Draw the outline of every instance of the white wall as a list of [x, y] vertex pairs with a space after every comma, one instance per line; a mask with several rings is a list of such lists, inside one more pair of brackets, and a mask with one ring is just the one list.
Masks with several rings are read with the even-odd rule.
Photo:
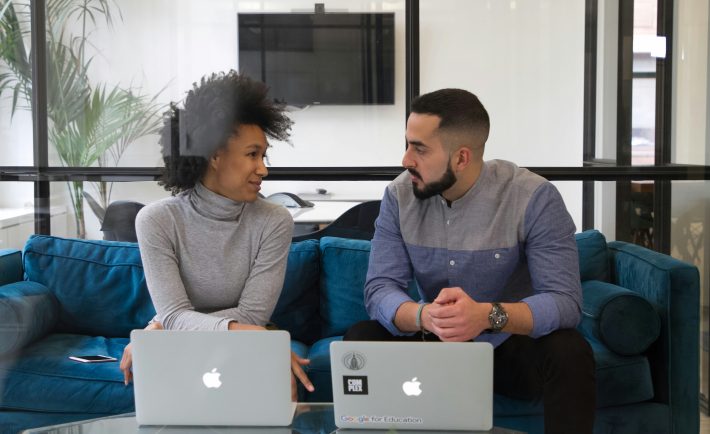
[[[112, 83], [139, 84], [149, 93], [154, 94], [167, 85], [160, 98], [162, 102], [181, 100], [192, 84], [206, 74], [238, 68], [237, 12], [289, 12], [293, 10], [313, 10], [313, 1], [245, 1], [215, 0], [211, 2], [162, 0], [147, 2], [136, 0], [125, 0], [120, 3], [124, 19], [113, 32], [104, 29], [92, 36], [92, 40], [105, 54], [95, 59], [94, 72], [96, 79]], [[292, 146], [275, 142], [269, 159], [274, 166], [344, 166], [398, 165], [403, 147], [405, 60], [404, 38], [405, 32], [404, 1], [368, 1], [341, 0], [325, 2], [326, 11], [371, 12], [395, 12], [396, 89], [394, 105], [366, 106], [312, 106], [301, 110], [293, 108], [290, 114], [295, 123], [292, 133]], [[151, 137], [139, 145], [130, 146], [121, 165], [161, 166], [157, 137]]]
[[[491, 118], [491, 131], [485, 153], [485, 159], [499, 158], [513, 161], [522, 166], [582, 166], [585, 0], [423, 0], [420, 4], [420, 33], [421, 93], [447, 87], [457, 87], [471, 91], [481, 99]], [[560, 190], [577, 227], [581, 229], [581, 182], [555, 183]]]
[[682, 164], [710, 164], [710, 146], [708, 138], [709, 113], [707, 105], [710, 90], [708, 86], [708, 63], [709, 59], [708, 28], [709, 15], [708, 2], [701, 0], [686, 0], [673, 3], [675, 7], [673, 77], [673, 112], [672, 123], [673, 139], [671, 162]]

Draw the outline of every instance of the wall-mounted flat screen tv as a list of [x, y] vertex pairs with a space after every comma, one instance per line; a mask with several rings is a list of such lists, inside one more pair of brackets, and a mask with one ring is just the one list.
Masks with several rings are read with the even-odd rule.
[[294, 106], [304, 106], [316, 104], [348, 105], [361, 104], [394, 104], [394, 13], [239, 13], [238, 17], [239, 57], [239, 69], [251, 77], [265, 82], [270, 88], [270, 96]]

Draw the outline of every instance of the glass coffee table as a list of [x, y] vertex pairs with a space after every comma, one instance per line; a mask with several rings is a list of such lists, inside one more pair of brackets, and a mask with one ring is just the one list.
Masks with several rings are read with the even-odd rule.
[[[214, 427], [174, 426], [139, 426], [136, 421], [134, 413], [117, 415], [95, 419], [25, 430], [21, 434], [102, 434], [106, 433], [117, 434], [130, 433], [153, 434], [176, 433], [184, 434], [194, 432], [202, 433], [259, 434], [327, 434], [340, 432], [351, 434], [363, 434], [393, 433], [393, 430], [358, 430], [352, 429], [340, 430], [335, 426], [332, 403], [300, 403], [297, 407], [292, 425], [288, 427]], [[516, 434], [522, 432], [497, 427], [484, 433], [497, 434]], [[429, 431], [399, 431], [411, 433], [424, 434]], [[474, 433], [483, 433], [481, 430]]]

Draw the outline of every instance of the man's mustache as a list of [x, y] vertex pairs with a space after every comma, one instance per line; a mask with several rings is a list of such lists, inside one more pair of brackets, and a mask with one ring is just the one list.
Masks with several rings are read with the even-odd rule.
[[422, 179], [421, 175], [414, 169], [408, 168], [409, 173], [419, 178], [420, 179]]

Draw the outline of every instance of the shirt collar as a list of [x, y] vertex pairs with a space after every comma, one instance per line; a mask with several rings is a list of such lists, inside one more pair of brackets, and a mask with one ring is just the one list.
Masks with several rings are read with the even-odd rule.
[[481, 171], [478, 177], [475, 182], [463, 196], [456, 200], [451, 203], [451, 208], [454, 209], [464, 207], [470, 204], [484, 187], [486, 183], [487, 179], [488, 169], [487, 171], [488, 164], [484, 161], [481, 167]]

